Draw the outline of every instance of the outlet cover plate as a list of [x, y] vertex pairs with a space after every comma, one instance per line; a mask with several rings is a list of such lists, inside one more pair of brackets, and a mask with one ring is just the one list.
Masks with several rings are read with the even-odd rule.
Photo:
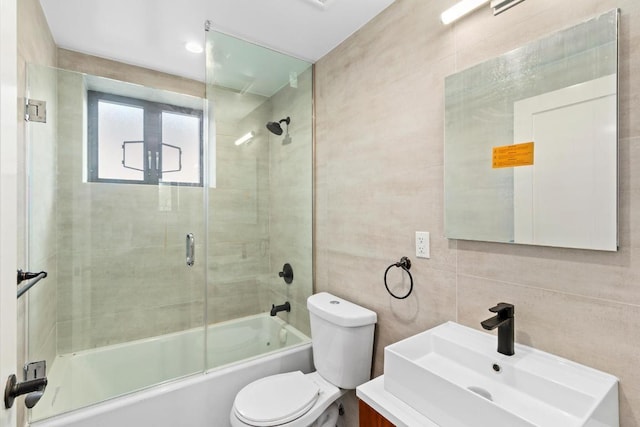
[[415, 234], [416, 256], [418, 258], [430, 258], [430, 239], [429, 232], [425, 232], [417, 231]]

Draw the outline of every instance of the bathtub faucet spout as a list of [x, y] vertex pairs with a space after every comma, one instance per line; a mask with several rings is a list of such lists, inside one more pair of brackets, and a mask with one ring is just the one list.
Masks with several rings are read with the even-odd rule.
[[270, 313], [271, 316], [276, 316], [277, 313], [281, 311], [285, 311], [290, 312], [291, 310], [291, 306], [290, 304], [287, 300], [284, 304], [280, 305], [277, 306], [272, 304], [272, 307]]

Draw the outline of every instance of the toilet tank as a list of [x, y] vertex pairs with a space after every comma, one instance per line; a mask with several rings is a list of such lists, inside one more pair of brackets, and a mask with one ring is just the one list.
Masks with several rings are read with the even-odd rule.
[[310, 318], [314, 364], [317, 371], [323, 378], [340, 388], [347, 389], [352, 389], [370, 380], [373, 347], [374, 327], [378, 316], [372, 311], [325, 292], [309, 296], [307, 302]]

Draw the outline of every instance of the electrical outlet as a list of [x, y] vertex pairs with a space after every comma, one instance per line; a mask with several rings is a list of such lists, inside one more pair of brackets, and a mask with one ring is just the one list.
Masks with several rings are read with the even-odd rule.
[[429, 236], [429, 232], [419, 232], [418, 230], [415, 234], [416, 257], [421, 258], [430, 258]]

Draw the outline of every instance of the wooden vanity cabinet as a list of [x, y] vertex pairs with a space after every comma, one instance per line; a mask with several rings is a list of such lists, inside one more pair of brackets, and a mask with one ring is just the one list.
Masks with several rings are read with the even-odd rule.
[[363, 401], [359, 399], [359, 427], [395, 427], [395, 425], [393, 424], [372, 408]]

